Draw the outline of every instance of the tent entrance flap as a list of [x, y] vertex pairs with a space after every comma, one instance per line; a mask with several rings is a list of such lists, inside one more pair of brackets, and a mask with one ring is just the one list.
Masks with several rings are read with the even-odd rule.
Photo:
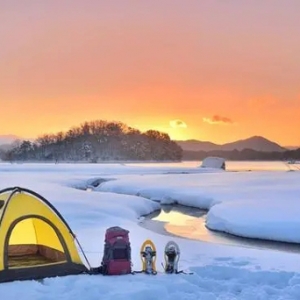
[[55, 227], [50, 222], [46, 222], [39, 218], [29, 217], [16, 223], [12, 228], [9, 238], [7, 253], [7, 264], [8, 268], [35, 266], [57, 263], [65, 263], [67, 260], [64, 249], [59, 237], [56, 232]]

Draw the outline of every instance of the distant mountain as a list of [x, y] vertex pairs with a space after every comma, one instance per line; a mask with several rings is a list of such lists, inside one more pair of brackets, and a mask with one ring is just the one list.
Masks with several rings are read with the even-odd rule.
[[10, 144], [11, 143], [18, 139], [23, 139], [19, 137], [18, 136], [9, 134], [10, 135], [0, 135], [0, 145], [6, 144]]
[[217, 151], [215, 150], [223, 151], [227, 151], [248, 149], [265, 152], [271, 152], [275, 151], [282, 152], [288, 150], [278, 144], [260, 136], [254, 136], [243, 140], [239, 140], [234, 142], [228, 143], [221, 145], [205, 141], [192, 140], [180, 141], [176, 141], [178, 145], [180, 145], [183, 150], [190, 151]]
[[295, 150], [300, 148], [300, 146], [285, 146], [284, 148], [291, 150]]
[[206, 141], [202, 141], [191, 139], [193, 140], [180, 141], [176, 141], [177, 144], [182, 147], [183, 150], [192, 151], [210, 151], [218, 149], [221, 145], [216, 144], [211, 142]]
[[235, 149], [238, 150], [248, 149], [252, 149], [257, 151], [268, 152], [274, 152], [272, 151], [279, 152], [288, 150], [278, 144], [260, 136], [255, 136], [244, 140], [240, 140], [235, 142], [225, 144], [222, 146], [222, 150], [231, 151]]

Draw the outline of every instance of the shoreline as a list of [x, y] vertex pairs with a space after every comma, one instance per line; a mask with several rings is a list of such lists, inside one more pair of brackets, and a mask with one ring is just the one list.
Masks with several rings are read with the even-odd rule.
[[[177, 205], [161, 205], [161, 208], [139, 218], [138, 223], [141, 227], [162, 235], [186, 239], [196, 241], [227, 246], [232, 246], [263, 250], [273, 250], [282, 252], [296, 253], [300, 253], [300, 243], [284, 242], [280, 241], [246, 237], [221, 231], [211, 229], [205, 225], [207, 231], [212, 238], [210, 241], [204, 239], [188, 236], [184, 234], [171, 230], [170, 225], [167, 231], [166, 226], [170, 223], [167, 221], [158, 221], [152, 219], [159, 216], [164, 210], [163, 208], [167, 208], [171, 210], [175, 208], [177, 213], [184, 215], [184, 212], [187, 212], [189, 217], [193, 215], [192, 211], [196, 209], [201, 214], [200, 218], [195, 215], [195, 219], [199, 218], [199, 222], [206, 219], [207, 212], [209, 211], [189, 206], [175, 204]], [[185, 227], [184, 225], [179, 227]]]

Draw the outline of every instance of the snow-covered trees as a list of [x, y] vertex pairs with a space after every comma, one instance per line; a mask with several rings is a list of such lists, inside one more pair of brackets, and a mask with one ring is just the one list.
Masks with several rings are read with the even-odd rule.
[[171, 140], [167, 134], [152, 130], [143, 133], [120, 122], [109, 122], [101, 120], [86, 122], [77, 127], [70, 128], [66, 133], [60, 132], [56, 134], [46, 134], [37, 138], [35, 142], [24, 141], [20, 144], [16, 146], [6, 154], [6, 160], [33, 160], [70, 161], [84, 161], [93, 162], [109, 160], [180, 160], [182, 156], [182, 151], [181, 147]]

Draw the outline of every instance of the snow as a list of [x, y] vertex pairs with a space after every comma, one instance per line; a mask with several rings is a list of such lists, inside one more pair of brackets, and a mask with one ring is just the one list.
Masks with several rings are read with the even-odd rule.
[[225, 173], [163, 175], [136, 176], [132, 175], [113, 181], [105, 182], [95, 190], [133, 195], [137, 195], [166, 204], [176, 203], [209, 210], [206, 225], [212, 229], [246, 237], [258, 238], [289, 242], [300, 242], [300, 231], [294, 229], [300, 227], [300, 187], [298, 183], [300, 179], [300, 172], [223, 172]]
[[216, 157], [208, 157], [204, 159], [201, 166], [203, 168], [212, 168], [221, 169], [225, 169], [225, 160], [224, 158]]
[[180, 275], [165, 276], [160, 274], [154, 277], [142, 275], [129, 275], [120, 277], [78, 276], [63, 277], [59, 279], [46, 279], [44, 285], [35, 282], [19, 283], [11, 283], [5, 284], [1, 290], [1, 294], [6, 296], [5, 299], [15, 299], [19, 297], [23, 299], [89, 299], [93, 300], [100, 299], [112, 299], [121, 300], [125, 299], [146, 300], [163, 299], [167, 300], [180, 299], [200, 299], [209, 300], [222, 299], [265, 300], [280, 299], [284, 300], [297, 299], [300, 295], [300, 276], [291, 272], [250, 271], [237, 267], [205, 266], [194, 268], [195, 275], [190, 276]]
[[[210, 299], [246, 299], [300, 299], [300, 276], [299, 255], [277, 251], [246, 248], [220, 245], [165, 236], [145, 229], [138, 225], [140, 216], [151, 212], [159, 208], [159, 203], [179, 203], [208, 209], [208, 225], [220, 230], [247, 235], [268, 235], [275, 239], [288, 239], [299, 240], [297, 215], [300, 209], [298, 184], [300, 177], [298, 172], [200, 172], [198, 168], [160, 165], [148, 166], [98, 165], [50, 165], [26, 164], [18, 165], [0, 164], [0, 189], [12, 186], [20, 186], [32, 189], [48, 199], [60, 211], [76, 234], [92, 266], [98, 266], [102, 258], [105, 229], [111, 226], [118, 225], [129, 230], [132, 247], [133, 269], [140, 270], [139, 248], [144, 240], [150, 238], [156, 243], [158, 254], [157, 267], [159, 271], [157, 276], [147, 276], [142, 274], [106, 277], [99, 275], [80, 275], [45, 279], [43, 284], [33, 281], [13, 282], [0, 284], [0, 294], [5, 299], [112, 299], [116, 300], [131, 299]], [[181, 258], [179, 268], [192, 271], [195, 275], [163, 275], [160, 263], [163, 259], [162, 250], [170, 239], [176, 241], [181, 249]], [[104, 181], [90, 192], [82, 190], [99, 178]]]

